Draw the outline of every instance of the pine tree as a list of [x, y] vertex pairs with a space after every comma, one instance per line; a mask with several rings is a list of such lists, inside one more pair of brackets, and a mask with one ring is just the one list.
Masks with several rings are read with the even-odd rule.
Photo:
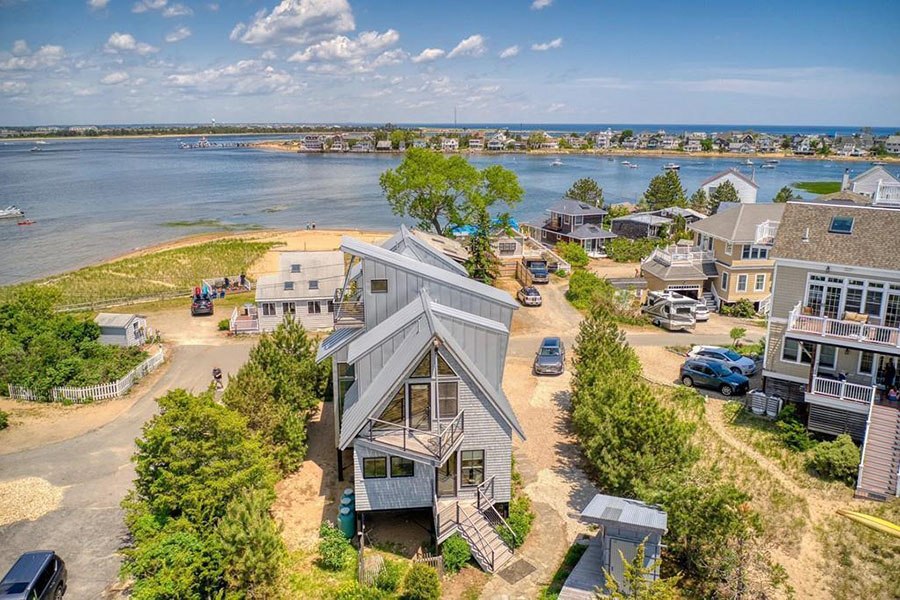
[[785, 203], [792, 200], [799, 199], [799, 196], [795, 194], [793, 190], [788, 186], [784, 186], [778, 192], [773, 199], [773, 203]]
[[740, 202], [740, 198], [735, 187], [731, 182], [726, 180], [716, 188], [714, 192], [710, 195], [709, 202], [709, 214], [716, 214], [721, 204], [727, 202], [731, 203]]
[[704, 189], [700, 188], [691, 196], [689, 203], [689, 207], [694, 210], [703, 214], [708, 214], [709, 206], [709, 199]]
[[676, 600], [682, 596], [676, 587], [681, 577], [677, 576], [663, 579], [654, 577], [657, 567], [656, 561], [645, 566], [645, 543], [641, 543], [637, 548], [634, 559], [629, 562], [621, 555], [624, 568], [623, 581], [621, 587], [612, 574], [604, 569], [605, 585], [609, 593], [608, 597], [614, 600]]
[[648, 187], [643, 196], [643, 199], [649, 210], [658, 210], [664, 208], [675, 206], [683, 207], [687, 205], [686, 193], [684, 189], [681, 185], [680, 178], [676, 171], [668, 171], [664, 174], [658, 175], [652, 178]]
[[485, 207], [473, 214], [476, 230], [469, 238], [468, 248], [469, 256], [465, 262], [465, 266], [471, 278], [490, 285], [499, 277], [499, 262], [492, 250], [490, 234], [491, 224], [490, 216]]
[[576, 181], [573, 184], [565, 194], [565, 197], [594, 206], [603, 208], [604, 202], [603, 190], [593, 178], [581, 178]]

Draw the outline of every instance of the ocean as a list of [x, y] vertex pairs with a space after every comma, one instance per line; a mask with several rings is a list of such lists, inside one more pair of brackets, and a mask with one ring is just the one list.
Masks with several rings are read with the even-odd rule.
[[[380, 173], [399, 164], [401, 155], [312, 155], [243, 148], [179, 149], [175, 138], [49, 140], [40, 152], [31, 152], [33, 140], [0, 143], [0, 205], [18, 204], [36, 224], [18, 227], [14, 219], [0, 221], [0, 285], [24, 281], [73, 269], [133, 250], [188, 235], [229, 227], [304, 228], [308, 220], [321, 228], [393, 229], [401, 221], [388, 207], [378, 183]], [[474, 165], [500, 164], [516, 172], [526, 193], [523, 201], [511, 212], [521, 221], [537, 218], [579, 177], [592, 177], [600, 183], [609, 202], [636, 201], [669, 158], [631, 157], [640, 167], [632, 170], [602, 156], [561, 155], [562, 166], [551, 166], [553, 155], [470, 155]], [[769, 201], [781, 187], [796, 181], [839, 180], [846, 166], [855, 174], [870, 167], [865, 162], [813, 161], [784, 159], [776, 168], [754, 171], [760, 187], [758, 201]], [[690, 195], [705, 178], [730, 167], [752, 172], [735, 157], [697, 158], [679, 157], [681, 180]], [[272, 139], [277, 136], [215, 138], [224, 142]], [[171, 226], [175, 222], [190, 222], [203, 220], [218, 222], [199, 226]]]

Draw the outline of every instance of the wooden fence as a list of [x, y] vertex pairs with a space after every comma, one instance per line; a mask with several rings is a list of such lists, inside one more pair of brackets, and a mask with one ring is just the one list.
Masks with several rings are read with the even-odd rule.
[[434, 568], [437, 572], [439, 577], [443, 578], [444, 574], [443, 557], [440, 555], [433, 556], [427, 553], [423, 553], [415, 556], [412, 560], [413, 563], [423, 563]]
[[[50, 389], [50, 399], [56, 402], [67, 401], [82, 403], [86, 401], [101, 400], [122, 396], [129, 391], [135, 382], [157, 368], [165, 359], [164, 351], [161, 347], [158, 352], [144, 361], [127, 374], [117, 381], [86, 387], [55, 387]], [[9, 384], [9, 397], [13, 399], [34, 401], [41, 399], [31, 390], [22, 386]]]

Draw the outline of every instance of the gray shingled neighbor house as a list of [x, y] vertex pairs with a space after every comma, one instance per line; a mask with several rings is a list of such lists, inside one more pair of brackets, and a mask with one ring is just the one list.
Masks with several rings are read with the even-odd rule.
[[340, 248], [350, 257], [345, 283], [335, 296], [334, 333], [321, 343], [317, 360], [333, 360], [335, 431], [339, 476], [352, 478], [358, 520], [377, 512], [422, 510], [429, 512], [438, 544], [457, 531], [469, 542], [477, 562], [487, 571], [496, 571], [509, 561], [513, 553], [496, 532], [495, 525], [503, 526], [511, 491], [511, 436], [525, 437], [501, 385], [512, 314], [518, 306], [507, 293], [469, 279], [454, 262], [428, 244], [418, 244], [402, 231], [379, 247], [345, 237]]
[[94, 320], [100, 328], [99, 342], [103, 344], [125, 346], [139, 346], [146, 343], [148, 335], [146, 317], [142, 315], [109, 313], [99, 313]]
[[603, 228], [603, 221], [607, 211], [592, 205], [568, 198], [563, 198], [547, 210], [550, 217], [540, 222], [522, 224], [525, 232], [542, 243], [551, 246], [561, 242], [570, 242], [580, 244], [591, 257], [606, 256], [605, 242], [618, 236]]

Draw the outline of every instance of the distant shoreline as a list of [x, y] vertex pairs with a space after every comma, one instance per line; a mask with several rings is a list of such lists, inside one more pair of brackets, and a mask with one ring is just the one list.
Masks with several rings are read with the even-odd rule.
[[[631, 150], [618, 148], [609, 150], [587, 149], [573, 149], [510, 151], [461, 150], [447, 154], [476, 155], [524, 155], [547, 156], [568, 155], [608, 157], [678, 158], [688, 160], [698, 158], [718, 158], [739, 160], [754, 159], [766, 159], [813, 161], [832, 161], [856, 163], [880, 161], [891, 164], [900, 164], [900, 157], [856, 157], [833, 155], [825, 156], [795, 155], [782, 152], [770, 153], [738, 153], [659, 151], [655, 150]], [[302, 154], [366, 155], [370, 154], [401, 155], [406, 151], [397, 150], [361, 153], [345, 152], [331, 152], [301, 151], [293, 140], [265, 140], [249, 144], [251, 148]]]

